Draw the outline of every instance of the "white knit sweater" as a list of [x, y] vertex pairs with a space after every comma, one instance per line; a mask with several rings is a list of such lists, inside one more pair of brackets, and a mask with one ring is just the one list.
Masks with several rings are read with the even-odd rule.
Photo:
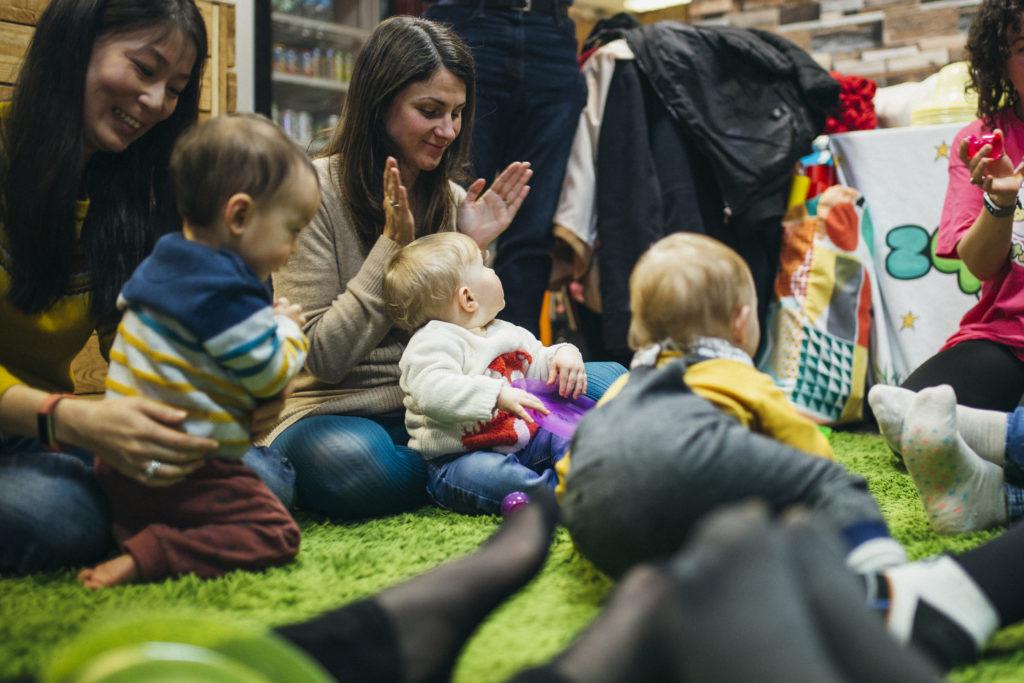
[[407, 345], [399, 364], [401, 372], [400, 385], [405, 394], [406, 426], [411, 438], [408, 446], [418, 451], [428, 460], [469, 450], [463, 442], [463, 437], [476, 434], [495, 417], [498, 394], [503, 386], [520, 373], [505, 377], [488, 367], [500, 356], [524, 350], [532, 360], [525, 367], [525, 378], [546, 380], [552, 359], [561, 345], [545, 347], [528, 330], [496, 319], [486, 326], [484, 336], [447, 322], [432, 321], [415, 333]]

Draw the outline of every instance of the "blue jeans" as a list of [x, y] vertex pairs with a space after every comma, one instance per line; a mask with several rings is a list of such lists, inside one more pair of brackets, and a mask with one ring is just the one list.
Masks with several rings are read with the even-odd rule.
[[[514, 491], [525, 491], [544, 486], [554, 489], [557, 484], [557, 475], [552, 468], [568, 449], [571, 441], [540, 429], [523, 450], [512, 454], [478, 451], [467, 453], [440, 463], [428, 463], [428, 492], [433, 501], [441, 507], [465, 514], [497, 514], [503, 497]], [[609, 362], [586, 363], [588, 385], [587, 396], [598, 401], [613, 381], [627, 371], [622, 365]]]
[[350, 519], [391, 514], [419, 507], [427, 502], [425, 494], [426, 468], [419, 453], [407, 447], [409, 437], [404, 428], [404, 415], [392, 415], [373, 418], [354, 416], [322, 415], [303, 418], [283, 432], [274, 442], [274, 447], [293, 464], [297, 477], [296, 490], [298, 506], [337, 519]]
[[[55, 453], [42, 449], [36, 439], [15, 437], [0, 442], [0, 573], [20, 574], [93, 564], [103, 559], [114, 548], [107, 501], [92, 475], [93, 456], [79, 449], [70, 448], [65, 452]], [[294, 495], [294, 474], [289, 463], [271, 450], [253, 447], [242, 459], [288, 507]]]
[[286, 509], [291, 509], [294, 502], [296, 474], [290, 461], [286, 458], [274, 447], [261, 447], [253, 446], [244, 455], [242, 461], [248, 466], [253, 469], [263, 482], [282, 503]]
[[22, 574], [90, 564], [101, 560], [113, 546], [109, 516], [106, 501], [92, 474], [92, 456], [75, 448], [63, 453], [44, 451], [37, 440], [17, 437], [0, 441], [0, 572]]
[[553, 466], [567, 451], [571, 442], [540, 428], [525, 448], [513, 454], [480, 451], [470, 452], [439, 464], [427, 462], [428, 478], [427, 491], [433, 501], [440, 507], [466, 514], [498, 514], [503, 497], [512, 492], [519, 491], [527, 492], [539, 487], [555, 488], [558, 480]]
[[534, 174], [530, 180], [531, 191], [509, 228], [499, 237], [494, 268], [510, 296], [501, 318], [537, 333], [541, 302], [551, 274], [552, 223], [578, 118], [586, 99], [586, 84], [576, 64], [576, 45], [574, 24], [568, 17], [470, 6], [435, 4], [423, 14], [426, 18], [450, 25], [469, 45], [476, 63], [476, 104], [472, 146], [473, 175], [491, 179], [512, 161], [530, 161]]
[[[427, 469], [419, 453], [407, 446], [409, 437], [404, 425], [404, 414], [373, 417], [322, 415], [303, 418], [283, 432], [274, 442], [274, 448], [293, 463], [297, 478], [296, 486], [297, 506], [338, 519], [352, 519], [398, 513], [426, 504]], [[612, 382], [626, 371], [620, 364], [605, 363], [586, 363], [588, 375], [588, 396], [597, 400]]]

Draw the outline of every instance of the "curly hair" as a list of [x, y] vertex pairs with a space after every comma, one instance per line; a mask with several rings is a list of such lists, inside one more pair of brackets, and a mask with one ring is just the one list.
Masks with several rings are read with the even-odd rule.
[[1024, 0], [984, 0], [970, 27], [966, 45], [970, 60], [971, 84], [967, 87], [978, 94], [978, 117], [984, 119], [989, 126], [994, 126], [994, 116], [1003, 107], [1016, 105], [1021, 97], [1006, 76], [1006, 62], [1010, 55], [1010, 47], [1006, 38], [1011, 31], [1019, 33], [1021, 26], [1021, 14], [1024, 9]]

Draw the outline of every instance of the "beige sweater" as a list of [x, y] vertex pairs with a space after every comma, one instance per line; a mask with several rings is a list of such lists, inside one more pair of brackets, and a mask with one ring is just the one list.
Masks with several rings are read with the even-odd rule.
[[[310, 343], [305, 369], [297, 381], [297, 390], [287, 399], [280, 421], [264, 443], [272, 442], [285, 429], [307, 415], [339, 414], [371, 416], [402, 412], [404, 395], [399, 385], [399, 361], [410, 335], [392, 325], [383, 305], [383, 275], [390, 260], [400, 247], [396, 242], [381, 235], [366, 255], [329, 168], [338, 162], [336, 157], [316, 160], [315, 165], [320, 179], [321, 199], [319, 211], [309, 226], [301, 232], [297, 248], [286, 266], [273, 275], [274, 297], [285, 297], [303, 307], [308, 321], [304, 329]], [[454, 183], [452, 187], [457, 203], [462, 201], [466, 192]]]

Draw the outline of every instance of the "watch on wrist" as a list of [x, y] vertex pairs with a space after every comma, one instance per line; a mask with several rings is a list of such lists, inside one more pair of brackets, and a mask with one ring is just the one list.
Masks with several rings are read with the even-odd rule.
[[1015, 200], [1014, 203], [1008, 206], [1002, 206], [996, 203], [988, 192], [983, 192], [983, 202], [986, 209], [993, 217], [1002, 218], [1012, 216], [1019, 205], [1019, 200]]
[[37, 410], [37, 432], [38, 438], [43, 447], [51, 451], [59, 451], [61, 447], [56, 438], [56, 430], [55, 411], [58, 404], [65, 398], [73, 398], [73, 394], [61, 393], [55, 393], [47, 396]]

